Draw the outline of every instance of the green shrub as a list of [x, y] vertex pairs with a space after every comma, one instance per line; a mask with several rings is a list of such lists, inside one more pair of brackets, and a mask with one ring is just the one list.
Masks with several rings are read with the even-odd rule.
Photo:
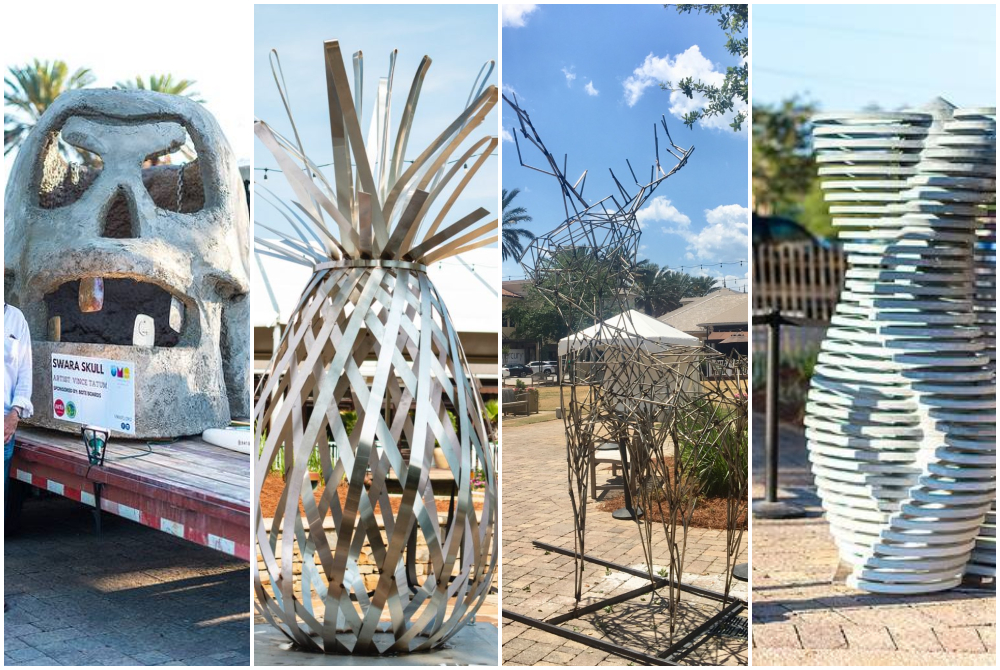
[[[746, 429], [737, 434], [737, 424], [732, 423], [722, 411], [715, 413], [707, 401], [701, 401], [703, 405], [677, 419], [678, 438], [677, 453], [690, 475], [695, 477], [699, 483], [702, 495], [710, 497], [727, 497], [732, 486], [731, 477], [738, 471], [731, 468], [724, 455], [722, 444], [735, 445], [741, 463], [745, 463], [748, 455], [748, 435]], [[716, 445], [698, 448], [695, 444]]]
[[484, 407], [486, 416], [485, 418], [492, 424], [496, 424], [499, 414], [499, 402], [495, 399], [491, 399], [485, 403]]

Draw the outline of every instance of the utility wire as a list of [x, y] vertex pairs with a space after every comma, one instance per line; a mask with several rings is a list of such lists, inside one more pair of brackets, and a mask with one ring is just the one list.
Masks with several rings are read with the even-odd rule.
[[915, 33], [864, 27], [825, 23], [821, 24], [784, 19], [753, 17], [754, 25], [769, 24], [837, 33], [840, 37], [846, 34], [866, 35], [915, 41], [946, 42], [963, 46], [977, 45], [982, 46], [994, 47], [995, 43], [989, 40], [960, 37], [943, 36], [939, 33]]

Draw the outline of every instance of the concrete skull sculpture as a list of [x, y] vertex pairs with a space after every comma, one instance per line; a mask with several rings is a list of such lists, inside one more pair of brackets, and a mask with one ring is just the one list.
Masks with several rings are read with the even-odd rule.
[[[18, 152], [5, 193], [5, 297], [23, 310], [33, 335], [35, 424], [74, 432], [79, 428], [42, 409], [52, 404], [51, 355], [55, 353], [135, 362], [135, 437], [176, 437], [226, 425], [234, 417], [249, 417], [249, 333], [248, 212], [235, 158], [215, 119], [200, 105], [186, 98], [152, 92], [90, 89], [63, 93], [42, 117]], [[184, 146], [189, 136], [198, 158], [183, 165], [160, 164], [162, 158]], [[95, 157], [80, 164], [66, 161], [68, 150]]]

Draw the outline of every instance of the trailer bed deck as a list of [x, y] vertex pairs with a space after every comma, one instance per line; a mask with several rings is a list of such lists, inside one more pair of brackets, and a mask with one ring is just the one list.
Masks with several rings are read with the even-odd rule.
[[17, 446], [11, 468], [11, 477], [25, 483], [199, 544], [248, 561], [250, 560], [251, 456], [212, 445], [195, 436], [166, 443], [112, 438], [107, 447], [103, 466], [91, 466], [80, 436], [44, 429], [25, 427], [18, 430], [16, 440]]

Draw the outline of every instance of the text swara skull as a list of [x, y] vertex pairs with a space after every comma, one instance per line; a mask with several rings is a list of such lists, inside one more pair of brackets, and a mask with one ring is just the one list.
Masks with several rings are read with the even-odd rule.
[[[33, 339], [35, 424], [74, 431], [79, 427], [52, 417], [51, 353], [108, 358], [135, 362], [136, 436], [141, 437], [174, 437], [225, 425], [234, 417], [249, 417], [250, 374], [248, 245], [249, 219], [242, 183], [234, 156], [216, 121], [203, 107], [187, 98], [145, 91], [85, 90], [63, 93], [45, 113], [18, 152], [5, 193], [5, 265], [8, 272], [7, 298], [20, 306], [29, 323]], [[159, 157], [177, 151], [189, 135], [198, 159], [183, 166], [158, 165]], [[68, 164], [59, 153], [60, 142], [100, 158], [91, 165]]]

